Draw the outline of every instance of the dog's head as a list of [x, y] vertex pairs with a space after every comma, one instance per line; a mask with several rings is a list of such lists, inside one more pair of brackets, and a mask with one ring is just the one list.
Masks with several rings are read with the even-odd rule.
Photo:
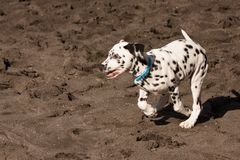
[[146, 63], [146, 57], [144, 53], [144, 45], [140, 44], [137, 44], [129, 43], [123, 40], [120, 40], [120, 42], [114, 45], [111, 50], [110, 50], [107, 58], [102, 64], [103, 71], [106, 73], [107, 77], [107, 78], [112, 79], [118, 76], [124, 72], [130, 69], [132, 65], [134, 58], [136, 58], [142, 62], [142, 63]]

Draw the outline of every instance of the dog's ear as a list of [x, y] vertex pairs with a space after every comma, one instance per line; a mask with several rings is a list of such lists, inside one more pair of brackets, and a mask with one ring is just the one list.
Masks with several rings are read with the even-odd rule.
[[130, 43], [125, 46], [123, 47], [128, 50], [129, 50], [129, 52], [135, 56], [141, 63], [147, 64], [147, 56], [145, 52], [144, 54], [144, 45], [142, 44], [136, 44]]
[[124, 42], [126, 42], [124, 40], [120, 40], [119, 43]]
[[130, 43], [129, 43], [125, 46], [123, 47], [129, 51], [129, 52], [135, 56], [135, 49], [133, 48], [135, 48], [134, 44]]

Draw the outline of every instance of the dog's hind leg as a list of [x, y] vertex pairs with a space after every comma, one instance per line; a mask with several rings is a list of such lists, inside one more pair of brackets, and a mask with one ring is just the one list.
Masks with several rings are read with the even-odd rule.
[[208, 66], [208, 64], [206, 64], [206, 60], [204, 63], [200, 64], [198, 68], [195, 71], [191, 79], [191, 88], [193, 100], [193, 104], [192, 108], [193, 110], [191, 116], [185, 121], [181, 123], [180, 122], [180, 127], [185, 128], [192, 128], [195, 124], [202, 109], [201, 98], [201, 89], [203, 81], [204, 78], [207, 72]]

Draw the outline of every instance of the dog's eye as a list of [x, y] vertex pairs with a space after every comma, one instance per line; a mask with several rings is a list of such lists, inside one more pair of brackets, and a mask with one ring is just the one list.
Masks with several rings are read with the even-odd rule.
[[112, 58], [117, 59], [121, 57], [117, 54], [114, 54], [113, 53]]

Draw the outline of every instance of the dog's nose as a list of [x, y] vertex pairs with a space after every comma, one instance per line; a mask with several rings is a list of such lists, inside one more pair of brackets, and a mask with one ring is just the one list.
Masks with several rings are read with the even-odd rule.
[[102, 64], [99, 66], [100, 71], [104, 72], [102, 71], [106, 70], [106, 65]]

